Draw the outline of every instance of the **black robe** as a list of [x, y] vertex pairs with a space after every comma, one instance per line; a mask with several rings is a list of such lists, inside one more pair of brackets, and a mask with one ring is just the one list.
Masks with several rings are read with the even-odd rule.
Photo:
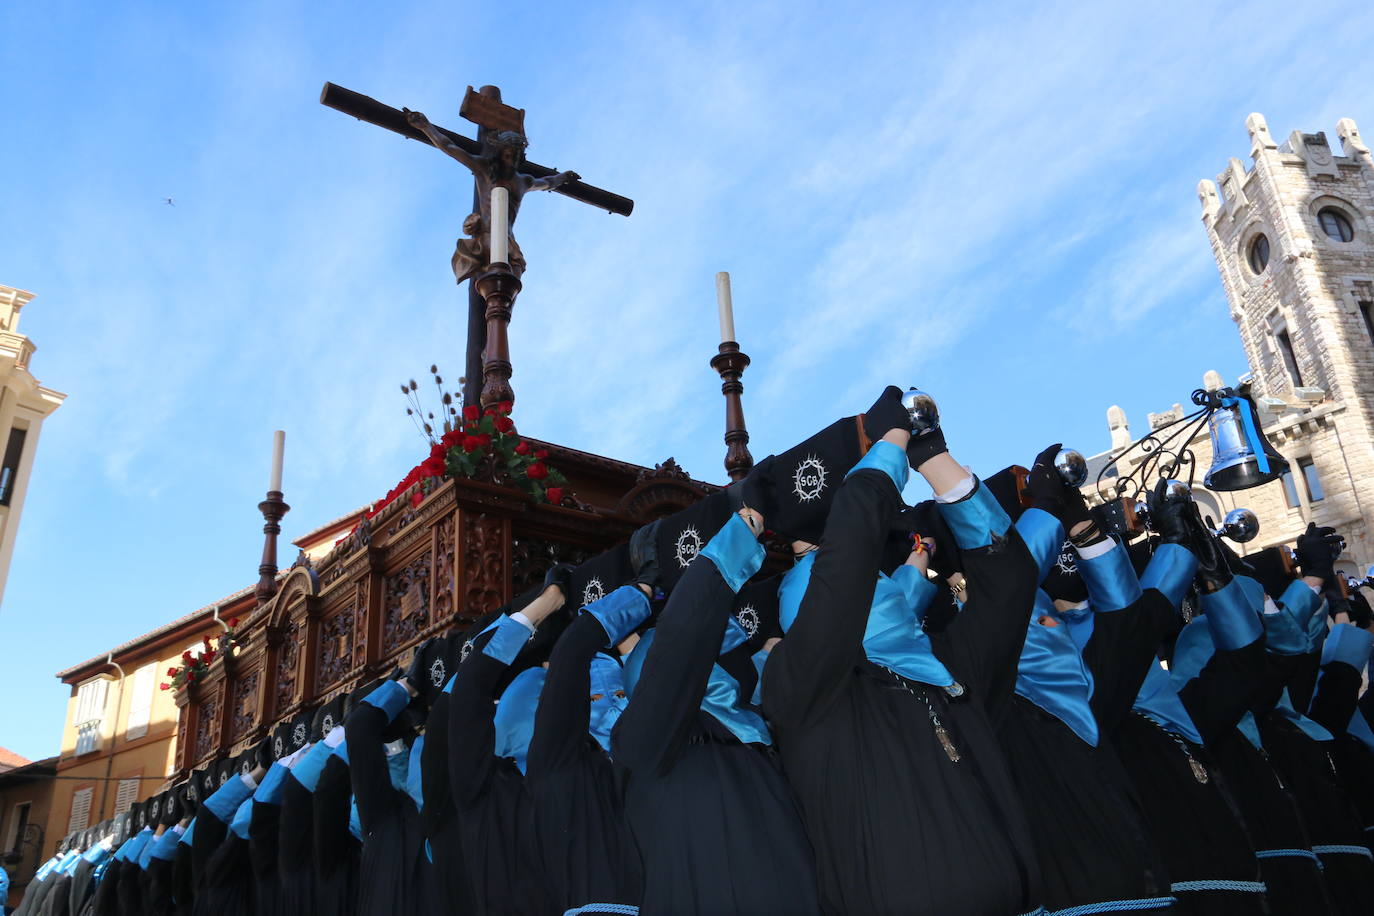
[[814, 858], [795, 802], [773, 748], [744, 744], [720, 722], [700, 708], [736, 596], [711, 561], [700, 555], [685, 571], [661, 615], [630, 704], [612, 730], [612, 756], [625, 784], [625, 815], [641, 853], [644, 870], [643, 914], [806, 914], [819, 912]]
[[428, 861], [425, 854], [417, 804], [408, 794], [392, 785], [383, 736], [390, 722], [386, 713], [376, 706], [362, 701], [348, 715], [345, 731], [352, 787], [362, 829], [363, 842], [358, 882], [358, 916], [427, 913]]
[[[1094, 634], [1083, 654], [1094, 681], [1090, 706], [1101, 737], [1097, 746], [1091, 746], [1060, 720], [1018, 693], [995, 723], [1009, 760], [1039, 855], [1044, 906], [1051, 911], [1114, 901], [1157, 901], [1171, 896], [1169, 879], [1163, 856], [1151, 835], [1141, 802], [1108, 737], [1129, 713], [1144, 676], [1141, 659], [1151, 657], [1158, 639], [1150, 622], [1152, 605], [1163, 599], [1152, 589], [1127, 608], [1094, 614]], [[1121, 907], [1112, 912], [1169, 912], [1158, 906]]]
[[314, 801], [312, 791], [301, 784], [299, 780], [288, 774], [282, 788], [281, 809], [278, 815], [277, 862], [277, 881], [280, 907], [286, 914], [316, 913], [316, 883], [314, 873], [312, 818]]
[[1036, 909], [1040, 895], [1037, 860], [1016, 786], [993, 723], [1007, 713], [1037, 582], [1037, 567], [1014, 529], [988, 546], [961, 552], [970, 595], [962, 612], [932, 641], [938, 658], [965, 689], [961, 696], [901, 677], [867, 660], [861, 646], [885, 540], [901, 499], [894, 482], [879, 470], [866, 469], [851, 473], [837, 493], [797, 618], [765, 664], [762, 696], [816, 852], [822, 902], [827, 912], [1008, 916]]
[[451, 916], [464, 916], [477, 911], [462, 845], [461, 831], [449, 781], [450, 693], [442, 692], [436, 697], [426, 721], [425, 741], [421, 753], [423, 806], [421, 817], [423, 832], [429, 843], [433, 866], [428, 871], [430, 879], [430, 899], [440, 905], [440, 911]]
[[553, 651], [538, 708], [528, 755], [526, 784], [533, 803], [535, 833], [555, 912], [596, 904], [638, 905], [643, 892], [643, 872], [638, 850], [625, 820], [620, 786], [610, 757], [589, 733], [590, 661], [609, 638], [598, 619], [590, 614], [583, 614], [563, 632]]
[[1272, 914], [1301, 913], [1305, 916], [1329, 916], [1333, 911], [1316, 854], [1311, 852], [1311, 841], [1299, 806], [1269, 762], [1267, 754], [1253, 745], [1237, 728], [1214, 737], [1207, 746], [1236, 803], [1256, 850]]
[[473, 642], [475, 647], [459, 667], [450, 692], [448, 746], [449, 779], [476, 912], [505, 916], [544, 916], [553, 910], [538, 862], [538, 848], [534, 838], [533, 811], [523, 775], [511, 758], [498, 758], [495, 754], [494, 702], [500, 684], [509, 672], [509, 666], [483, 652], [492, 635], [488, 632]]
[[[194, 912], [197, 916], [253, 916], [256, 912], [256, 885], [249, 850], [249, 841], [230, 830], [223, 841], [211, 856], [206, 865], [202, 887], [196, 897]], [[127, 871], [121, 882], [121, 891], [131, 883]]]
[[[319, 916], [349, 916], [356, 910], [358, 880], [362, 846], [350, 830], [352, 787], [348, 764], [338, 755], [331, 755], [321, 772], [318, 782], [311, 796], [310, 879], [314, 904], [310, 912]], [[285, 916], [296, 916], [300, 911], [284, 910]]]
[[1363, 826], [1366, 846], [1374, 852], [1374, 754], [1369, 747], [1349, 733], [1349, 725], [1359, 706], [1359, 693], [1363, 680], [1363, 673], [1348, 662], [1334, 660], [1322, 666], [1317, 688], [1308, 715], [1332, 733], [1335, 739], [1327, 748], [1341, 785], [1355, 806]]

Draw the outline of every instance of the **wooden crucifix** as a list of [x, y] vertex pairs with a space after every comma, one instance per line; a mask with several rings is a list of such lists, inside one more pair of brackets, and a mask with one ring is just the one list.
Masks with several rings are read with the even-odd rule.
[[[459, 114], [479, 127], [476, 141], [431, 123], [422, 113], [392, 108], [371, 98], [327, 82], [319, 98], [322, 104], [409, 138], [433, 145], [468, 168], [475, 178], [473, 211], [463, 222], [464, 237], [459, 239], [451, 262], [457, 283], [469, 281], [469, 312], [465, 378], [463, 396], [465, 404], [479, 404], [487, 343], [486, 302], [472, 281], [485, 270], [489, 262], [491, 188], [501, 186], [509, 191], [509, 225], [513, 226], [525, 191], [549, 190], [626, 217], [633, 209], [634, 201], [582, 182], [576, 172], [563, 172], [525, 160], [524, 110], [502, 104], [498, 88], [486, 85], [476, 92], [470, 85]], [[524, 271], [525, 259], [511, 234], [509, 262], [517, 276]]]

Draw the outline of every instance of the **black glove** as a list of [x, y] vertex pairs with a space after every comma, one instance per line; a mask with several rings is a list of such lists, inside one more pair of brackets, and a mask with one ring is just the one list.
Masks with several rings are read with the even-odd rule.
[[274, 761], [274, 756], [272, 750], [272, 739], [270, 734], [265, 737], [254, 747], [252, 761], [255, 766], [259, 766], [265, 769], [270, 768]]
[[657, 553], [657, 535], [660, 521], [657, 520], [636, 530], [630, 540], [630, 562], [635, 574], [629, 584], [644, 584], [655, 590], [660, 580], [660, 571]]
[[1203, 525], [1196, 504], [1190, 501], [1187, 506], [1191, 509], [1189, 523], [1194, 529], [1193, 543], [1189, 545], [1199, 564], [1195, 577], [1198, 584], [1199, 591], [1205, 594], [1218, 591], [1230, 583], [1233, 578], [1231, 563], [1227, 556], [1227, 550], [1220, 539]]
[[1160, 479], [1147, 497], [1150, 527], [1159, 535], [1162, 543], [1172, 543], [1190, 547], [1193, 535], [1189, 516], [1197, 512], [1191, 500], [1172, 502], [1165, 500], [1166, 480]]
[[1366, 630], [1374, 621], [1374, 610], [1359, 589], [1355, 589], [1350, 594], [1348, 611], [1351, 621], [1356, 626]]
[[1033, 501], [1033, 506], [1052, 515], [1060, 521], [1067, 533], [1077, 525], [1092, 518], [1085, 499], [1079, 490], [1065, 483], [1054, 465], [1055, 460], [1063, 445], [1056, 443], [1043, 450], [1036, 458], [1027, 477], [1027, 485]]
[[877, 442], [891, 429], [899, 429], [910, 431], [910, 420], [908, 412], [901, 402], [903, 392], [895, 386], [888, 386], [863, 416], [864, 433], [870, 441]]
[[170, 827], [176, 824], [183, 815], [183, 808], [180, 797], [181, 793], [176, 789], [172, 789], [163, 794], [161, 804], [161, 810], [159, 822], [163, 827]]
[[1296, 557], [1303, 576], [1321, 578], [1324, 582], [1334, 576], [1334, 563], [1340, 551], [1337, 546], [1340, 540], [1334, 529], [1329, 527], [1318, 527], [1314, 522], [1310, 522], [1305, 532], [1297, 538]]
[[953, 573], [963, 573], [960, 551], [952, 533], [945, 522], [934, 500], [926, 500], [902, 511], [898, 518], [898, 525], [907, 532], [920, 535], [922, 539], [934, 541], [935, 549], [929, 560], [929, 567], [935, 571], [940, 578], [947, 580]]
[[405, 676], [409, 685], [417, 691], [416, 698], [426, 707], [432, 706], [441, 691], [450, 672], [447, 668], [446, 659], [449, 647], [447, 638], [441, 636], [428, 639], [416, 649]]
[[543, 584], [545, 591], [551, 586], [557, 586], [565, 597], [565, 604], [571, 599], [572, 592], [571, 583], [574, 568], [571, 564], [563, 563], [557, 563], [546, 572]]
[[1339, 614], [1344, 613], [1350, 619], [1351, 604], [1348, 599], [1341, 593], [1339, 588], [1333, 584], [1323, 589], [1323, 597], [1326, 601], [1328, 616], [1334, 620]]
[[730, 505], [733, 512], [737, 512], [742, 508], [750, 508], [760, 513], [764, 518], [765, 522], [777, 512], [778, 508], [775, 492], [773, 470], [774, 456], [770, 455], [754, 465], [745, 479], [731, 485], [727, 491], [731, 499]]

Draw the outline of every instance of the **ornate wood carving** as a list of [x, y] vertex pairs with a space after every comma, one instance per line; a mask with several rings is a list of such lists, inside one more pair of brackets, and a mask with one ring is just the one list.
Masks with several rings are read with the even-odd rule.
[[217, 730], [220, 692], [216, 691], [200, 702], [196, 718], [196, 730], [194, 742], [194, 759], [199, 760], [207, 756], [218, 744]]
[[232, 706], [230, 712], [230, 741], [235, 741], [247, 735], [255, 727], [257, 719], [258, 693], [260, 682], [260, 672], [255, 670], [239, 678], [234, 685]]
[[434, 552], [431, 623], [446, 623], [455, 616], [454, 600], [456, 592], [456, 559], [454, 539], [455, 521], [454, 514], [450, 513], [440, 519], [434, 530]]
[[368, 645], [369, 628], [366, 624], [367, 610], [369, 606], [367, 580], [363, 579], [356, 584], [354, 605], [355, 609], [354, 640], [354, 667], [360, 667], [365, 664]]
[[352, 668], [357, 628], [357, 605], [351, 602], [344, 609], [321, 621], [317, 651], [317, 678], [316, 693], [321, 693], [341, 679]]
[[513, 594], [518, 596], [528, 589], [540, 583], [548, 569], [560, 562], [578, 565], [598, 552], [586, 548], [528, 536], [522, 535], [512, 537], [511, 564]]
[[463, 538], [462, 551], [465, 579], [463, 592], [465, 611], [475, 617], [501, 606], [504, 600], [504, 527], [501, 519], [484, 513], [464, 512], [461, 519]]
[[292, 619], [287, 623], [277, 658], [274, 683], [274, 715], [282, 715], [296, 699], [298, 682], [300, 674], [300, 663], [303, 641], [303, 631], [299, 621]]
[[386, 578], [383, 600], [383, 613], [382, 652], [388, 654], [415, 639], [429, 624], [429, 592], [432, 557], [430, 551], [425, 551], [406, 566]]

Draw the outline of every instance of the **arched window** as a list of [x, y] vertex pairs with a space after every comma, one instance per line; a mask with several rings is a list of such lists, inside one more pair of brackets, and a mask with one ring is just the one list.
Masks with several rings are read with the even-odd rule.
[[1343, 242], [1351, 242], [1354, 236], [1353, 227], [1347, 215], [1335, 207], [1324, 207], [1317, 214], [1320, 227], [1325, 234], [1332, 239]]
[[1248, 254], [1249, 265], [1256, 274], [1263, 273], [1267, 265], [1270, 254], [1270, 245], [1266, 235], [1258, 234], [1250, 244]]

